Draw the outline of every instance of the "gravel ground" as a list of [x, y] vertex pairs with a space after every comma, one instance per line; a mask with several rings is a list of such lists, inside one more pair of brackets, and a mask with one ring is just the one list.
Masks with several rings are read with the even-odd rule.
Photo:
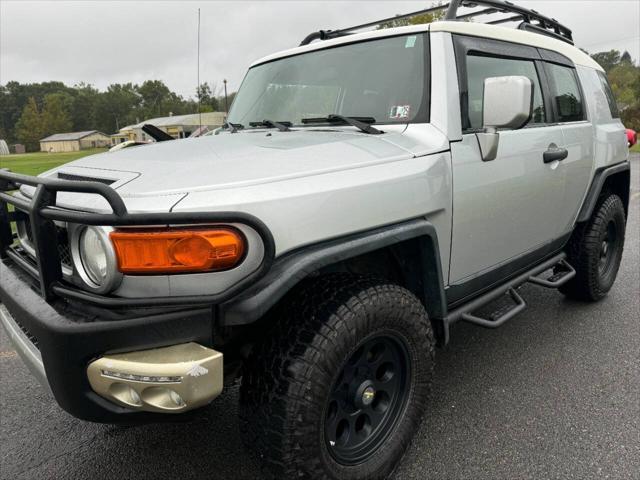
[[[495, 332], [461, 324], [452, 331], [452, 343], [439, 353], [434, 395], [421, 429], [398, 470], [397, 479], [533, 479], [640, 478], [640, 308], [639, 191], [640, 155], [634, 154], [632, 195], [625, 254], [616, 285], [604, 301], [590, 305], [568, 301], [556, 292], [528, 285], [521, 290], [531, 308]], [[62, 411], [34, 380], [15, 353], [2, 330], [0, 337], [0, 476], [4, 479], [173, 479], [177, 478], [260, 479], [256, 464], [244, 453], [239, 439], [236, 412], [237, 391], [231, 390], [187, 423], [121, 427], [93, 424], [76, 420]]]

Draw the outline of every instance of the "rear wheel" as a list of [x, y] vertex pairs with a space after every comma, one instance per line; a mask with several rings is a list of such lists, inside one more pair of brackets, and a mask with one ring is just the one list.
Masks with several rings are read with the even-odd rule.
[[581, 300], [596, 301], [604, 297], [611, 288], [616, 278], [622, 256], [624, 243], [626, 218], [623, 203], [617, 195], [609, 195], [601, 200], [589, 221], [578, 226], [570, 242], [568, 250], [568, 261], [576, 270], [576, 276], [565, 285], [560, 287], [560, 291], [569, 297]]
[[425, 407], [433, 373], [433, 334], [424, 309], [418, 299], [405, 289], [370, 278], [345, 275], [330, 275], [307, 282], [274, 312], [275, 329], [261, 344], [255, 347], [247, 364], [240, 392], [242, 429], [247, 445], [261, 456], [267, 475], [273, 478], [363, 479], [383, 479], [391, 473], [401, 458], [418, 426]]

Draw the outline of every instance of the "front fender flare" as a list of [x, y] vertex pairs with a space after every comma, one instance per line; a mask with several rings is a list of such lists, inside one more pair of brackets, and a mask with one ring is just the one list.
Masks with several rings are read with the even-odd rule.
[[420, 251], [423, 276], [423, 301], [428, 309], [432, 321], [442, 320], [446, 315], [447, 311], [437, 235], [435, 227], [428, 221], [422, 218], [408, 221], [318, 243], [295, 250], [284, 255], [275, 261], [267, 275], [238, 296], [219, 306], [219, 323], [226, 326], [250, 324], [259, 319], [289, 291], [303, 279], [322, 268], [347, 259], [416, 238], [420, 241]]

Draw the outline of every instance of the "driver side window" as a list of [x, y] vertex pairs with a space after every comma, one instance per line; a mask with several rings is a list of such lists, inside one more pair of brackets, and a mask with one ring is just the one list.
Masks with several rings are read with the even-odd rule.
[[468, 94], [468, 109], [469, 129], [476, 130], [482, 128], [483, 110], [483, 100], [484, 80], [491, 77], [510, 76], [527, 76], [533, 83], [534, 88], [533, 115], [530, 124], [540, 124], [546, 122], [546, 114], [539, 79], [534, 61], [486, 56], [474, 54], [469, 54], [466, 61]]

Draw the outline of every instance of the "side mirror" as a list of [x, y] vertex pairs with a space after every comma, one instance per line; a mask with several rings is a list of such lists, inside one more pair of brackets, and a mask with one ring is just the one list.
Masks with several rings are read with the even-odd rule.
[[533, 111], [533, 83], [529, 78], [522, 76], [487, 77], [484, 82], [483, 107], [483, 123], [484, 133], [476, 133], [482, 155], [483, 161], [496, 159], [499, 141], [498, 129], [519, 129], [523, 127], [530, 121]]

